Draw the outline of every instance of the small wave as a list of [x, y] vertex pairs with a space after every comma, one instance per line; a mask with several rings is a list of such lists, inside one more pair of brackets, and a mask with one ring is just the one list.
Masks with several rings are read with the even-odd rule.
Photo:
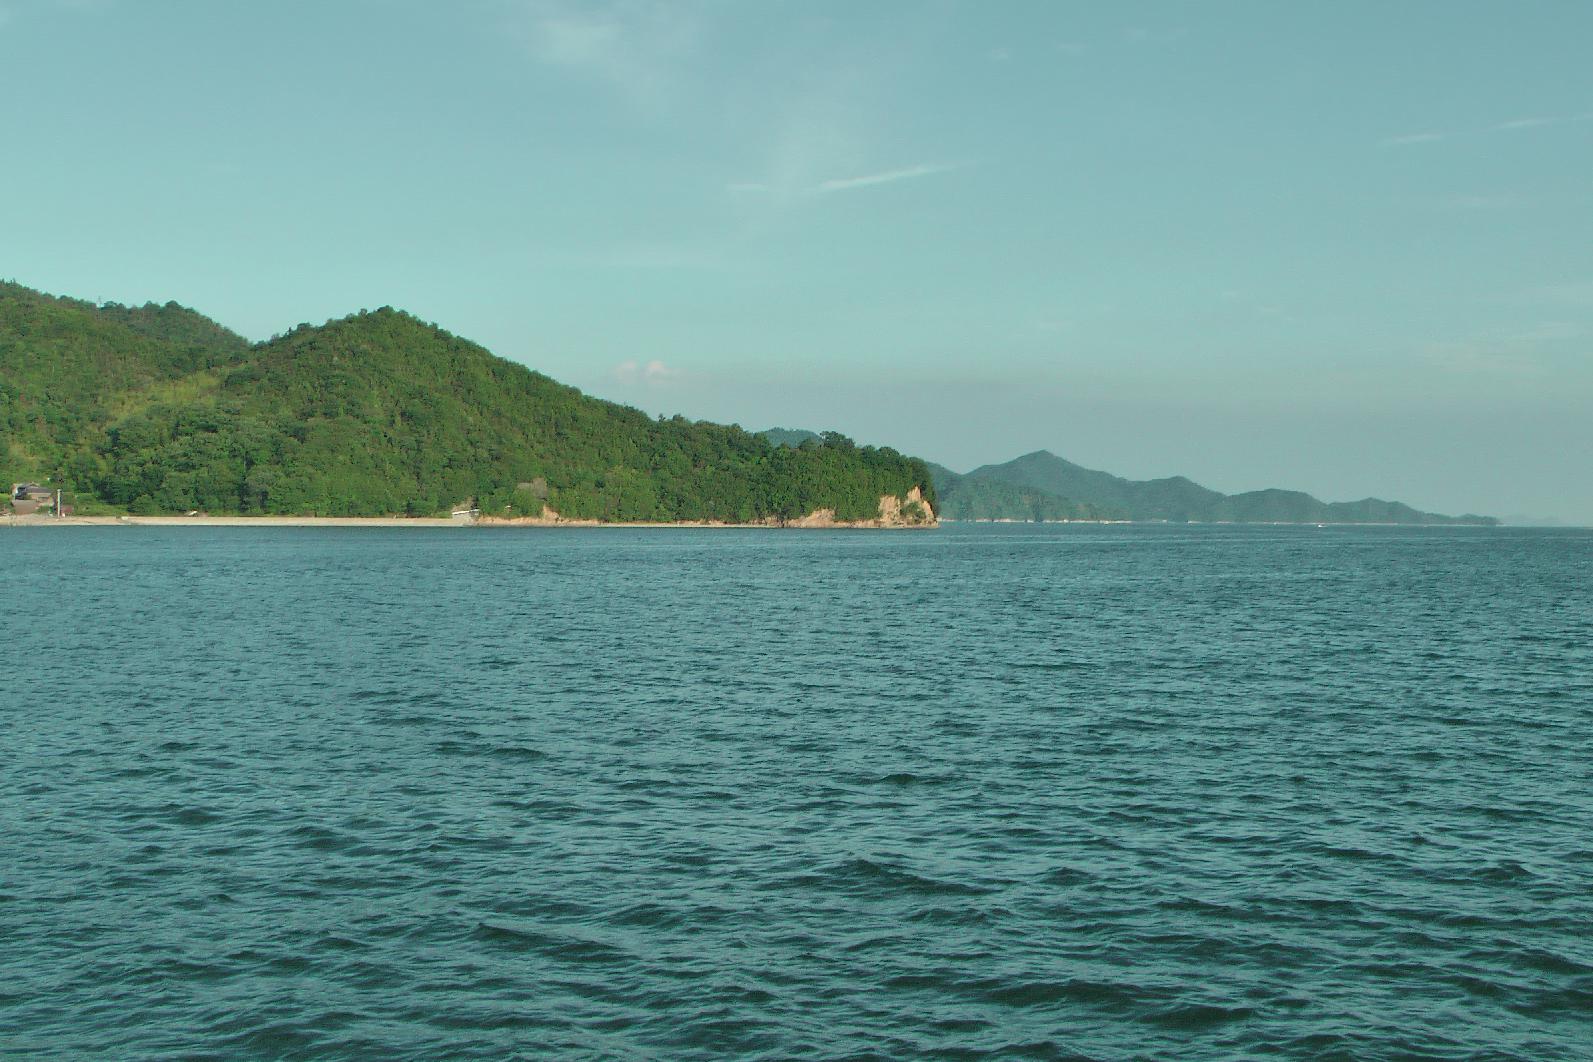
[[338, 952], [364, 950], [368, 949], [370, 945], [352, 938], [329, 933], [316, 940], [311, 946], [314, 950]]
[[876, 784], [896, 786], [912, 786], [928, 780], [938, 781], [941, 779], [927, 779], [923, 776], [909, 772], [897, 772], [876, 778]]
[[498, 759], [529, 762], [548, 758], [548, 754], [532, 747], [517, 745], [499, 745], [489, 744], [485, 740], [477, 742], [465, 742], [453, 740], [446, 740], [435, 744], [432, 749], [437, 755], [452, 756], [483, 756]]
[[480, 922], [474, 932], [475, 939], [515, 952], [533, 952], [575, 962], [611, 962], [628, 961], [628, 955], [623, 949], [603, 942], [530, 928], [513, 927]]
[[1147, 1022], [1178, 1030], [1191, 1030], [1202, 1029], [1225, 1023], [1244, 1020], [1254, 1016], [1256, 1012], [1254, 1008], [1242, 1006], [1226, 1006], [1204, 1003], [1178, 1005], [1153, 1012], [1146, 1016]]
[[656, 930], [676, 927], [695, 920], [695, 913], [691, 915], [657, 904], [646, 903], [633, 905], [611, 915], [605, 921], [608, 925], [621, 926], [632, 926], [644, 929]]
[[[1525, 949], [1515, 953], [1518, 961], [1525, 965], [1544, 972], [1559, 975], [1580, 975], [1585, 976], [1593, 974], [1593, 965], [1568, 958], [1558, 953], [1539, 949]], [[1589, 983], [1593, 985], [1593, 977], [1589, 977]]]
[[1576, 978], [1570, 985], [1559, 989], [1534, 992], [1527, 999], [1510, 1004], [1510, 1009], [1519, 1013], [1537, 1018], [1564, 1017], [1585, 1020], [1588, 1014], [1593, 1013], [1593, 977]]
[[1321, 843], [1314, 843], [1304, 846], [1307, 852], [1349, 862], [1363, 862], [1396, 863], [1401, 861], [1398, 857], [1391, 854], [1354, 846], [1336, 845]]
[[867, 888], [879, 887], [894, 891], [925, 895], [983, 895], [992, 891], [989, 887], [960, 882], [948, 881], [927, 877], [902, 868], [879, 863], [865, 858], [857, 858], [844, 863], [828, 876]]
[[446, 707], [455, 701], [439, 692], [416, 691], [411, 689], [382, 689], [380, 690], [358, 690], [346, 695], [348, 700], [380, 707], [425, 708]]
[[1044, 1060], [1044, 1062], [1097, 1062], [1094, 1058], [1065, 1047], [1052, 1040], [1039, 1040], [1009, 1043], [989, 1050], [988, 1057], [1000, 1059], [1021, 1059]]
[[354, 839], [339, 832], [317, 825], [303, 825], [289, 831], [288, 835], [296, 847], [316, 851], [337, 851], [345, 849], [356, 843]]
[[1047, 871], [1041, 876], [1041, 880], [1048, 884], [1064, 886], [1074, 886], [1084, 884], [1092, 880], [1095, 876], [1087, 872], [1073, 867], [1061, 866]]
[[989, 924], [998, 920], [996, 915], [980, 908], [971, 906], [951, 907], [935, 905], [918, 909], [905, 917], [912, 922], [934, 925], [947, 925], [968, 926]]
[[495, 758], [530, 762], [548, 759], [549, 754], [541, 750], [527, 746], [515, 745], [499, 745], [488, 748], [488, 754]]
[[1128, 1008], [1142, 1003], [1141, 993], [1137, 990], [1108, 982], [1083, 979], [1069, 979], [1060, 981], [998, 982], [985, 982], [980, 985], [982, 995], [991, 1001], [1008, 1007], [1023, 1008], [1052, 1005], [1063, 1002], [1075, 1002], [1115, 1008]]
[[1476, 871], [1471, 875], [1477, 880], [1492, 883], [1514, 883], [1530, 879], [1536, 876], [1533, 872], [1521, 863], [1511, 860], [1503, 860], [1488, 867]]
[[295, 1024], [279, 1023], [246, 1031], [221, 1041], [227, 1046], [235, 1049], [241, 1054], [275, 1057], [301, 1054], [311, 1050], [319, 1038], [318, 1034]]

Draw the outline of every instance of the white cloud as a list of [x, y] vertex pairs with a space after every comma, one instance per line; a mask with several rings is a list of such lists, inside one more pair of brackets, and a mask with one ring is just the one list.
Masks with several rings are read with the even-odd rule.
[[612, 371], [612, 375], [616, 382], [626, 386], [655, 386], [667, 383], [679, 378], [681, 374], [680, 370], [658, 359], [643, 361], [636, 359], [629, 359], [617, 365]]
[[1593, 121], [1593, 112], [1566, 115], [1550, 116], [1526, 116], [1494, 124], [1486, 127], [1447, 133], [1428, 131], [1386, 137], [1381, 143], [1391, 146], [1401, 146], [1442, 141], [1458, 136], [1467, 136], [1541, 128]]

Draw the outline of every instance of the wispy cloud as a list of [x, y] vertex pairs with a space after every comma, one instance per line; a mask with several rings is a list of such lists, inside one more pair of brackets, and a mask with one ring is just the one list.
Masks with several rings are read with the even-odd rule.
[[845, 178], [825, 180], [813, 187], [812, 192], [821, 195], [861, 188], [893, 183], [945, 173], [960, 167], [948, 164], [921, 164], [914, 166]]
[[110, 9], [118, 0], [4, 0], [0, 5], [0, 27], [4, 27], [17, 20], [18, 16], [56, 11], [97, 13]]
[[696, 52], [705, 27], [700, 8], [693, 3], [663, 3], [658, 0], [611, 0], [605, 3], [579, 4], [562, 0], [528, 0], [515, 6], [515, 24], [533, 58], [545, 65], [605, 84], [637, 104], [652, 107], [665, 104], [674, 96], [677, 83]]
[[1503, 131], [1532, 128], [1557, 124], [1571, 119], [1543, 116], [1525, 117], [1502, 122], [1490, 127], [1488, 131]]
[[1426, 131], [1396, 135], [1384, 138], [1381, 143], [1387, 146], [1404, 146], [1444, 141], [1456, 138], [1558, 126], [1593, 121], [1593, 111], [1578, 114], [1525, 116], [1482, 127], [1448, 132]]
[[1558, 377], [1568, 354], [1577, 352], [1585, 341], [1586, 329], [1573, 322], [1553, 320], [1527, 324], [1517, 328], [1429, 344], [1424, 353], [1426, 363], [1444, 372], [1507, 378], [1543, 380]]
[[1515, 294], [1514, 301], [1526, 303], [1538, 303], [1574, 307], [1578, 309], [1593, 309], [1593, 278], [1535, 287]]
[[[912, 166], [840, 178], [825, 179], [795, 190], [802, 197], [819, 197], [847, 191], [884, 185], [942, 174], [962, 168], [967, 164], [927, 163]], [[738, 194], [779, 194], [783, 191], [779, 186], [763, 182], [736, 182], [727, 186], [728, 191]]]

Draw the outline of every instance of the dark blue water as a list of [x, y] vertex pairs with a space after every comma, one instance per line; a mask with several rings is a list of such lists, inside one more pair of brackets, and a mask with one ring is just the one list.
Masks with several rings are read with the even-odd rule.
[[1593, 533], [1486, 530], [957, 527], [918, 533], [577, 530], [0, 529], [5, 681], [0, 736], [0, 1055], [19, 1058], [493, 1058], [548, 1055], [630, 1058], [1593, 1058]]

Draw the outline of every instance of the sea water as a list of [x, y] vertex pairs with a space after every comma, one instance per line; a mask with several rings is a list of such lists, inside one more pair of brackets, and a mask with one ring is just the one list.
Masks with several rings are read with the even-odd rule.
[[6, 1058], [1261, 1058], [1589, 1059], [1593, 1048], [1593, 532], [1471, 529], [962, 526], [932, 532], [98, 528], [0, 529], [4, 682], [0, 737], [0, 1051]]

